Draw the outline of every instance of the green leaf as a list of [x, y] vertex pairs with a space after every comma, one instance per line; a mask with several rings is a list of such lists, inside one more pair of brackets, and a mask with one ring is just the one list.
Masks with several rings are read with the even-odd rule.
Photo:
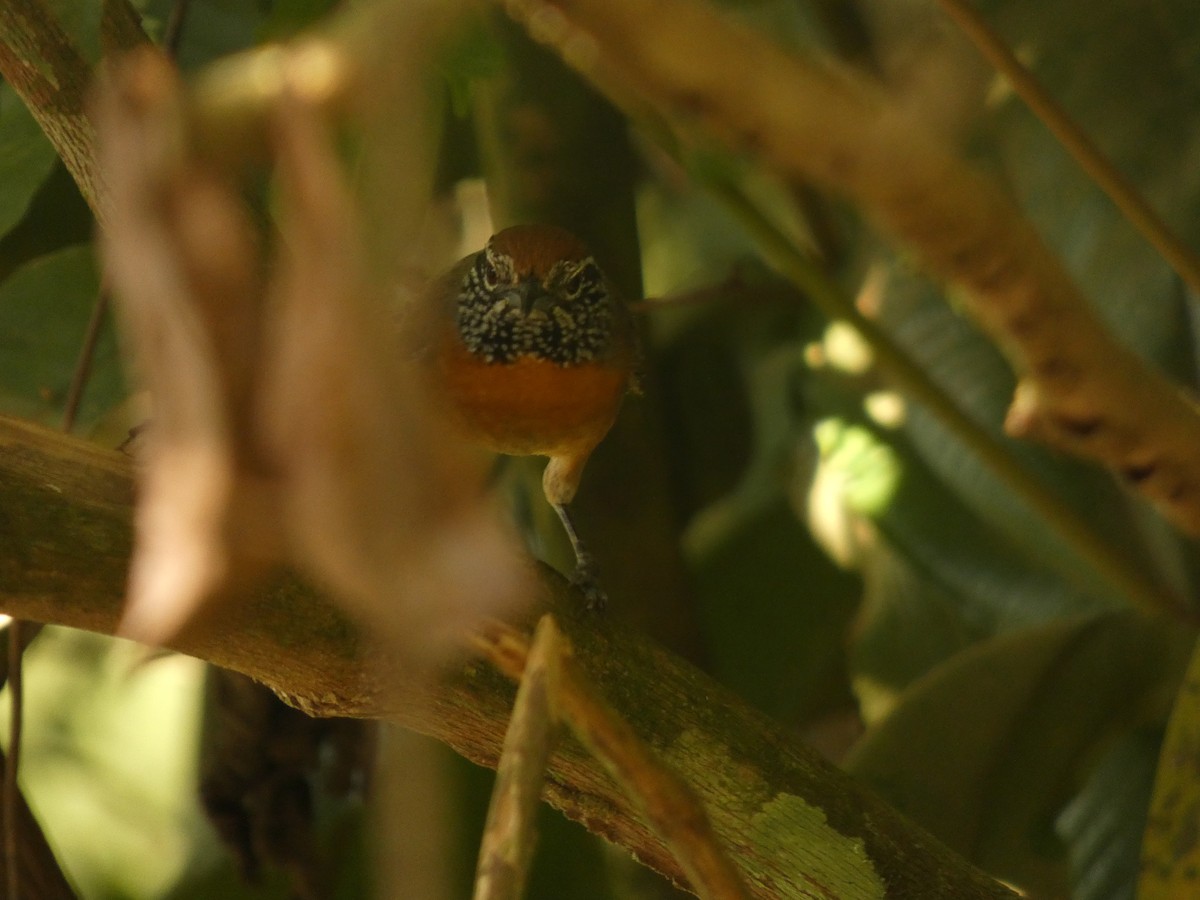
[[[888, 292], [883, 318], [892, 333], [965, 411], [1003, 440], [1002, 424], [1015, 384], [1012, 372], [995, 347], [922, 281], [897, 277]], [[1126, 602], [1053, 528], [939, 421], [918, 404], [909, 404], [904, 430], [914, 449], [931, 471], [957, 494], [963, 504], [989, 523], [1026, 557], [1106, 603]], [[1138, 544], [1127, 499], [1108, 474], [1091, 465], [1057, 456], [1031, 443], [1009, 441], [1010, 451], [1022, 464], [1083, 515], [1114, 549], [1145, 567], [1145, 550]]]
[[[1191, 0], [1161, 0], [1148, 16], [1142, 4], [1128, 0], [1097, 5], [1083, 0], [1060, 0], [1051, 6], [1034, 0], [987, 0], [982, 11], [1014, 46], [1022, 47], [1034, 74], [1188, 245], [1195, 247], [1200, 239], [1200, 209], [1195, 202], [1194, 152], [1196, 111], [1200, 106], [1200, 57], [1193, 51], [1200, 36], [1200, 25]], [[1115, 327], [1136, 346], [1162, 362], [1178, 336], [1169, 329], [1180, 304], [1169, 269], [1097, 189], [1017, 97], [1009, 95], [995, 107], [1004, 162], [1017, 194], [1051, 241], [1065, 253], [1077, 277]]]
[[7, 84], [0, 83], [0, 236], [7, 234], [24, 216], [38, 189], [48, 177], [57, 158], [55, 151], [22, 101]]
[[1197, 816], [1200, 809], [1200, 644], [1197, 644], [1173, 709], [1162, 748], [1157, 776], [1154, 785], [1151, 812], [1142, 850], [1142, 873], [1139, 885], [1139, 897], [1143, 900], [1166, 900], [1186, 896], [1200, 896], [1200, 843], [1197, 839]]
[[[1083, 0], [1069, 0], [1049, 5], [1031, 0], [985, 0], [980, 10], [1065, 108], [1176, 231], [1185, 244], [1200, 246], [1200, 205], [1196, 205], [1195, 126], [1200, 90], [1200, 59], [1192, 50], [1200, 36], [1192, 2], [1164, 0], [1149, 17], [1140, 4], [1122, 0], [1098, 7]], [[1175, 274], [1011, 90], [996, 78], [976, 142], [1051, 247], [1059, 253], [1088, 298], [1119, 337], [1179, 380], [1195, 384], [1196, 322]], [[889, 294], [886, 313], [902, 341], [977, 419], [997, 431], [1012, 391], [1011, 375], [995, 350], [937, 296], [934, 288], [903, 285]], [[1193, 593], [1183, 573], [1192, 552], [1159, 526], [1142, 527], [1150, 518], [1140, 503], [1124, 497], [1103, 473], [1014, 444], [1023, 461], [1058, 491], [1121, 550], [1177, 570], [1176, 590]], [[932, 467], [960, 491], [965, 502], [990, 516], [1005, 533], [1070, 577], [1083, 571], [1073, 553], [933, 421], [916, 409], [909, 432]], [[1080, 582], [1104, 590], [1094, 577]], [[991, 77], [982, 59], [978, 70]]]
[[336, 0], [277, 0], [270, 5], [270, 10], [260, 28], [258, 35], [260, 41], [283, 40], [293, 36], [304, 29], [318, 22], [338, 5]]
[[[822, 458], [819, 478], [839, 484], [844, 500], [852, 510], [874, 522], [885, 541], [911, 568], [905, 580], [920, 579], [953, 609], [967, 631], [981, 636], [1043, 622], [1051, 617], [1100, 611], [1103, 599], [1085, 593], [1027, 554], [987, 519], [966, 505], [952, 488], [929, 467], [902, 434], [868, 425], [865, 419], [814, 378], [809, 391], [814, 406], [829, 408], [840, 406], [860, 424], [835, 417], [818, 422], [815, 431]], [[1109, 605], [1120, 605], [1117, 598], [1109, 597]]]
[[[177, 58], [182, 70], [189, 72], [220, 56], [246, 49], [260, 42], [262, 30], [267, 26], [270, 4], [232, 0], [191, 0], [188, 5]], [[161, 40], [161, 35], [176, 0], [145, 0], [143, 13], [147, 30], [155, 40]]]
[[1111, 738], [1141, 724], [1159, 722], [1165, 701], [1177, 684], [1195, 636], [1170, 623], [1122, 611], [1084, 619], [1065, 620], [999, 637], [967, 649], [914, 683], [902, 696], [893, 713], [866, 736], [848, 760], [848, 768], [921, 824], [986, 870], [1039, 894], [1063, 894], [1067, 884], [1066, 853], [1053, 825], [1087, 773], [1087, 765]]
[[[0, 285], [0, 408], [6, 413], [57, 426], [99, 285], [90, 246], [77, 246], [43, 256], [23, 266]], [[115, 338], [110, 324], [106, 326], [96, 349], [91, 379], [76, 421], [85, 428], [122, 397], [124, 390]]]
[[101, 53], [100, 27], [103, 4], [94, 0], [46, 0], [46, 7], [57, 19], [63, 30], [72, 41], [75, 47], [90, 64], [99, 61]]
[[843, 638], [861, 592], [858, 579], [837, 568], [820, 552], [781, 490], [770, 500], [753, 504], [726, 503], [706, 511], [703, 534], [692, 531], [688, 548], [702, 623], [709, 642], [711, 673], [753, 704], [785, 721], [798, 722], [849, 699]]
[[[1064, 810], [1057, 823], [1057, 831], [1069, 848], [1074, 900], [1133, 900], [1139, 868], [1138, 853], [1145, 825], [1157, 758], [1162, 742], [1161, 728], [1146, 728], [1123, 736], [1100, 759], [1079, 793]], [[1169, 895], [1176, 898], [1194, 895], [1194, 890]]]
[[474, 17], [467, 20], [440, 54], [439, 67], [448, 85], [452, 113], [461, 118], [470, 117], [472, 86], [474, 82], [499, 76], [504, 70], [506, 49], [494, 30], [488, 26], [485, 19]]
[[83, 897], [163, 897], [180, 873], [197, 838], [214, 843], [194, 799], [197, 701], [203, 678], [203, 665], [180, 655], [145, 666], [145, 654], [133, 645], [73, 629], [48, 628], [30, 648], [25, 661], [26, 718], [23, 736], [22, 781], [31, 803], [38, 812], [67, 873]]

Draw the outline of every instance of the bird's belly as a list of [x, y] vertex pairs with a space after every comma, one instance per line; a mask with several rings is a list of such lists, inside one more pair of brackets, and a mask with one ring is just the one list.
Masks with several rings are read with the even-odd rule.
[[589, 450], [603, 438], [613, 423], [628, 384], [628, 375], [624, 368], [594, 364], [564, 366], [531, 357], [522, 357], [511, 363], [489, 364], [464, 350], [447, 354], [443, 359], [442, 384], [446, 387], [453, 417], [469, 439], [494, 451], [514, 455], [557, 455]]

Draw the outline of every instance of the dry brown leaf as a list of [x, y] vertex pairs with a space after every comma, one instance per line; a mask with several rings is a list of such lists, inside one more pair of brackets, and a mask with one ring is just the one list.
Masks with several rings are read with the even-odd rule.
[[452, 435], [420, 389], [422, 378], [404, 364], [394, 327], [369, 277], [351, 203], [331, 151], [332, 143], [313, 110], [294, 97], [275, 119], [277, 164], [284, 195], [278, 275], [273, 285], [273, 354], [264, 390], [263, 425], [276, 458], [287, 462], [284, 507], [297, 564], [332, 587], [358, 611], [388, 624], [391, 617], [371, 615], [385, 597], [397, 605], [391, 643], [457, 638], [465, 626], [494, 607], [494, 597], [513, 598], [524, 585], [512, 543], [481, 500], [478, 460]]
[[[248, 395], [251, 325], [261, 305], [254, 232], [228, 185], [180, 155], [181, 109], [170, 65], [149, 54], [140, 55], [101, 96], [97, 113], [101, 126], [101, 160], [114, 200], [102, 243], [109, 274], [119, 294], [120, 321], [139, 374], [151, 388], [154, 427], [147, 430], [142, 445], [147, 463], [142, 472], [136, 521], [139, 544], [132, 565], [123, 631], [155, 642], [176, 630], [208, 597], [279, 555], [269, 529], [237, 527], [243, 505], [237, 486], [235, 421], [247, 417], [238, 400]], [[255, 545], [237, 539], [243, 530], [256, 537]]]
[[529, 588], [529, 574], [512, 539], [482, 500], [479, 471], [441, 428], [399, 360], [399, 345], [382, 303], [383, 288], [368, 272], [354, 208], [318, 113], [295, 92], [283, 91], [274, 114], [271, 148], [283, 197], [277, 253], [267, 260], [234, 179], [201, 160], [189, 147], [183, 93], [170, 64], [150, 50], [135, 55], [105, 89], [98, 105], [103, 164], [112, 192], [112, 215], [103, 243], [127, 343], [153, 400], [139, 493], [135, 547], [123, 633], [159, 643], [273, 564], [291, 564], [328, 589], [392, 648], [429, 653], [461, 634], [475, 618], [512, 602]]

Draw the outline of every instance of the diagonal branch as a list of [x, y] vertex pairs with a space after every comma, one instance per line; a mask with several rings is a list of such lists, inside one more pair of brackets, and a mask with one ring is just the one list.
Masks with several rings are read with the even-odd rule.
[[[711, 680], [643, 638], [582, 610], [561, 579], [548, 575], [542, 580], [556, 616], [576, 647], [578, 664], [642, 737], [696, 792], [756, 898], [911, 896], [930, 898], [1000, 898], [1012, 895]], [[429, 689], [404, 681], [390, 684], [387, 658], [368, 649], [340, 613], [289, 578], [281, 578], [216, 621], [210, 619], [175, 640], [175, 649], [251, 675], [311, 714], [386, 718], [432, 735], [479, 764], [496, 766], [513, 691], [506, 679], [481, 663], [467, 663]], [[117, 626], [131, 540], [132, 471], [125, 457], [20, 421], [0, 418], [0, 607], [19, 617], [109, 633]], [[552, 761], [546, 797], [552, 804], [593, 831], [629, 849], [646, 864], [680, 880], [682, 874], [664, 846], [640, 820], [602, 768], [575, 743], [567, 741]]]
[[1200, 412], [1177, 388], [1113, 337], [1086, 303], [1059, 260], [998, 188], [937, 142], [870, 81], [846, 71], [800, 59], [705, 4], [683, 0], [550, 0], [507, 0], [509, 11], [602, 89], [650, 103], [669, 122], [694, 124], [735, 150], [755, 154], [790, 178], [812, 180], [850, 196], [887, 232], [919, 255], [929, 271], [962, 289], [968, 309], [1003, 349], [1021, 379], [1005, 426], [1014, 435], [1035, 437], [1050, 445], [1106, 465], [1152, 502], [1183, 531], [1200, 536]]
[[[93, 70], [80, 48], [63, 29], [52, 9], [44, 0], [5, 0], [0, 5], [0, 74], [20, 95], [54, 146], [93, 212], [102, 220], [105, 206], [103, 182], [95, 163], [95, 131], [86, 110], [86, 99]], [[107, 52], [123, 52], [147, 41], [137, 14], [126, 0], [104, 0], [101, 21], [101, 38]]]

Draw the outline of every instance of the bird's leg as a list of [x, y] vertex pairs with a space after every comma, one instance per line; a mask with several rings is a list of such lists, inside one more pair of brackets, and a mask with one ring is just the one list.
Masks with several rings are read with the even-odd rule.
[[573, 549], [576, 559], [576, 568], [570, 580], [585, 596], [588, 609], [599, 610], [603, 609], [607, 602], [607, 596], [599, 584], [597, 567], [594, 558], [578, 535], [565, 504], [556, 503], [552, 506], [560, 519]]
[[543, 474], [543, 488], [545, 496], [557, 514], [571, 543], [576, 559], [576, 568], [570, 580], [585, 595], [588, 609], [599, 610], [605, 606], [608, 598], [599, 585], [597, 569], [594, 558], [579, 537], [571, 519], [567, 507], [574, 497], [586, 462], [595, 443], [590, 443], [584, 446], [573, 448], [573, 452], [559, 454], [550, 457]]

